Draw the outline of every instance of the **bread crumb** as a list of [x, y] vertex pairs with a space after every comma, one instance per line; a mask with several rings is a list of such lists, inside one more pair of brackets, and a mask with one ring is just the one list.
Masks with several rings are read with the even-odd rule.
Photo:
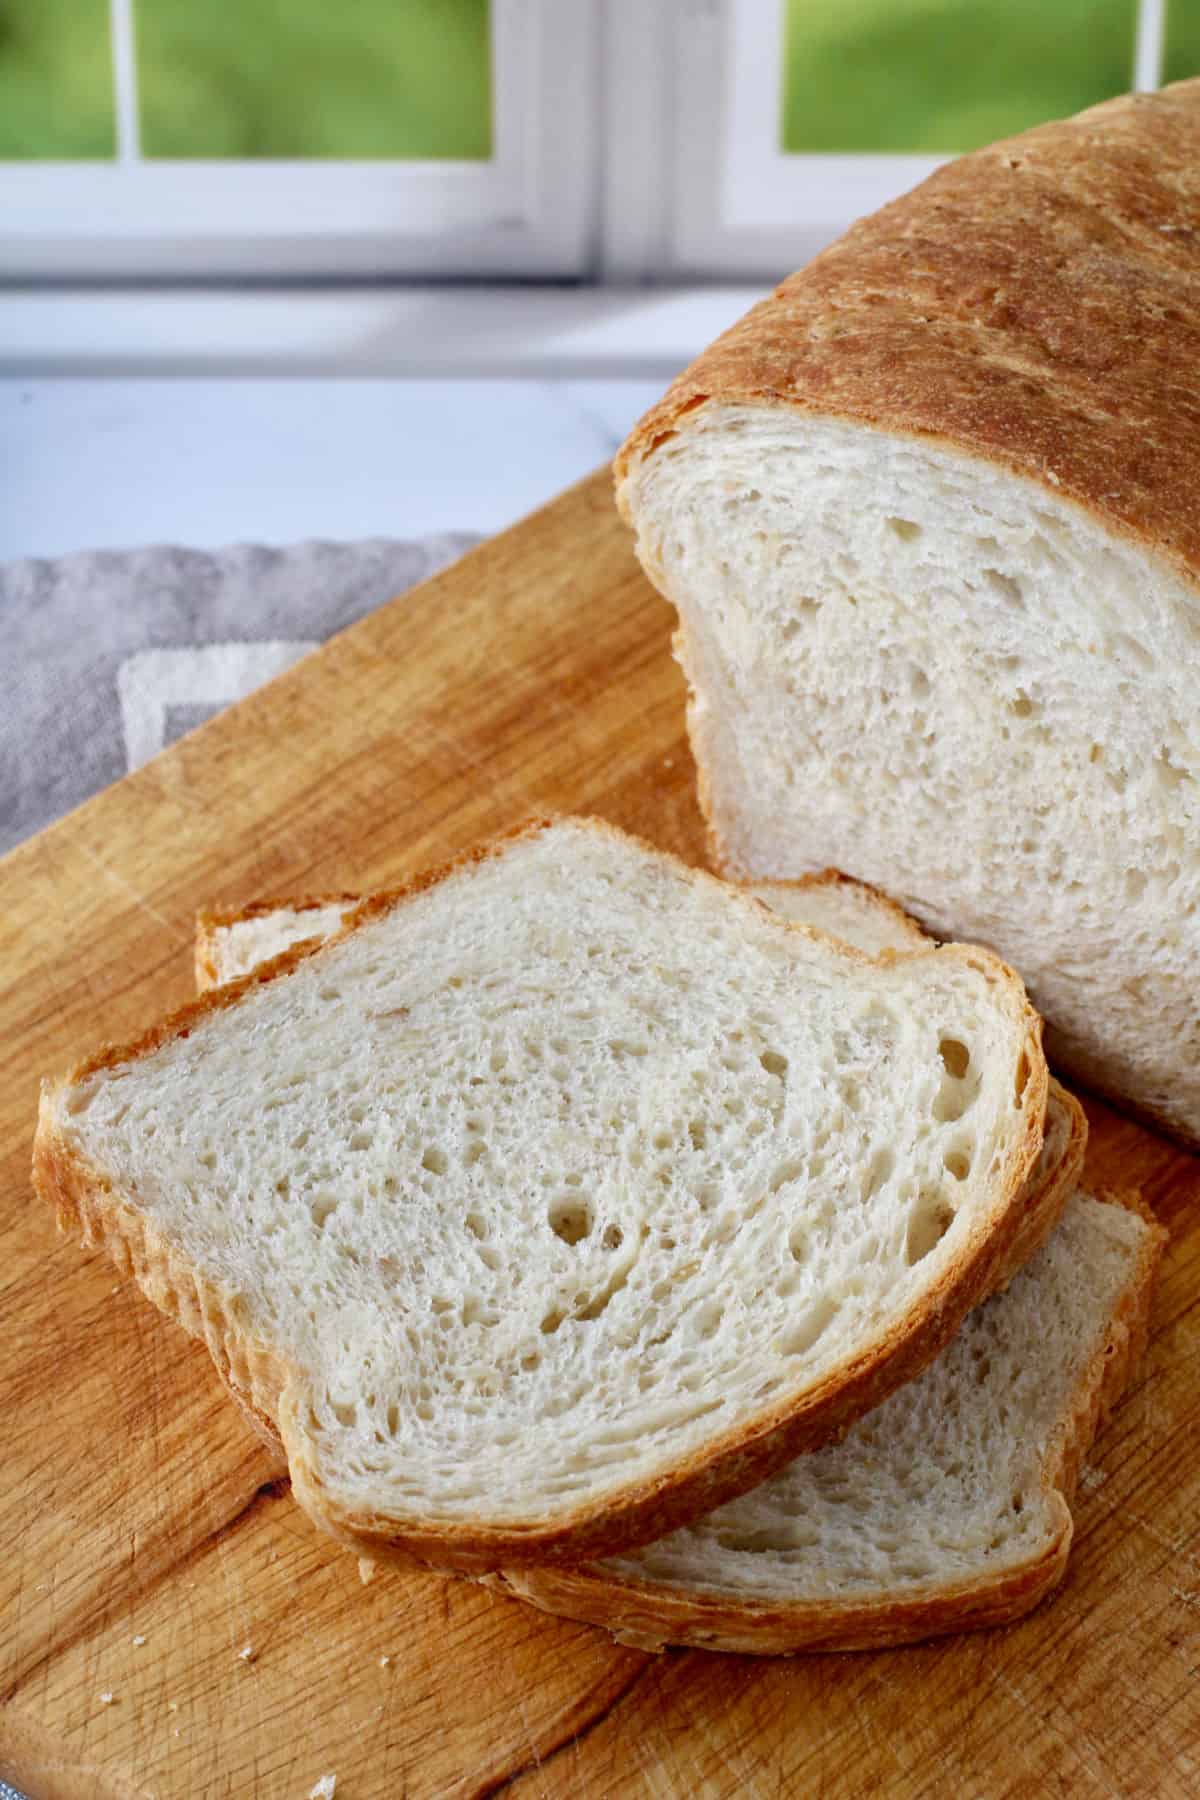
[[134, 1647], [142, 1647], [146, 1642], [146, 1636], [139, 1634], [133, 1636], [131, 1641]]
[[377, 1568], [376, 1562], [372, 1558], [360, 1556], [358, 1560], [358, 1571], [360, 1582], [364, 1585], [369, 1584], [375, 1576]]
[[173, 1713], [178, 1711], [178, 1703], [173, 1701], [167, 1703], [168, 1711]]
[[391, 1666], [391, 1656], [387, 1654], [382, 1654], [378, 1660], [380, 1668], [387, 1668]]
[[1171, 1598], [1185, 1606], [1195, 1609], [1200, 1609], [1200, 1592], [1175, 1586], [1170, 1589]]
[[1104, 1485], [1108, 1478], [1104, 1472], [1094, 1467], [1086, 1466], [1081, 1470], [1079, 1477], [1079, 1487], [1083, 1492], [1088, 1493], [1092, 1492]]
[[115, 1703], [115, 1694], [111, 1691], [104, 1691], [99, 1696], [99, 1703], [103, 1706], [109, 1706]]
[[336, 1792], [336, 1774], [330, 1774], [322, 1777], [313, 1785], [307, 1800], [333, 1800]]
[[239, 1659], [246, 1663], [251, 1663], [254, 1659], [256, 1654], [252, 1645], [247, 1643], [237, 1653]]

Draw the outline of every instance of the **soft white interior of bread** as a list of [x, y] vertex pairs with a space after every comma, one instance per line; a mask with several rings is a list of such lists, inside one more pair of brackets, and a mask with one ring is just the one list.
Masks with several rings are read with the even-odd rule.
[[[796, 882], [754, 883], [748, 891], [785, 917], [823, 931], [873, 957], [889, 949], [904, 952], [933, 948], [933, 942], [919, 926], [872, 888], [828, 872]], [[320, 935], [332, 935], [355, 903], [349, 902], [337, 907], [319, 908], [282, 904], [267, 913], [230, 921], [211, 937], [217, 981], [229, 980], [258, 966], [253, 952], [258, 949], [264, 962], [293, 944], [318, 935], [317, 915], [324, 921]], [[1040, 1189], [1059, 1168], [1071, 1135], [1071, 1116], [1059, 1096], [1058, 1084], [1052, 1081], [1047, 1104], [1042, 1147], [1026, 1185], [1030, 1194]]]
[[881, 1593], [901, 1603], [909, 1590], [981, 1579], [1027, 1560], [1055, 1533], [1060, 1516], [1043, 1479], [1058, 1437], [1067, 1427], [1081, 1377], [1102, 1351], [1115, 1307], [1131, 1280], [1150, 1227], [1134, 1212], [1075, 1193], [1051, 1237], [1010, 1286], [970, 1313], [958, 1335], [926, 1371], [853, 1426], [843, 1443], [800, 1458], [749, 1493], [631, 1555], [604, 1560], [596, 1569], [645, 1581], [780, 1603], [832, 1600], [851, 1602]]
[[247, 973], [297, 943], [314, 938], [324, 939], [336, 932], [355, 904], [351, 902], [299, 907], [281, 907], [264, 914], [250, 915], [210, 928], [209, 948], [218, 983], [226, 983]]
[[[905, 952], [933, 946], [920, 926], [868, 886], [833, 875], [819, 875], [796, 882], [767, 882], [751, 884], [749, 891], [774, 910], [795, 921], [823, 930], [871, 956], [890, 950]], [[1041, 1151], [1026, 1184], [1030, 1193], [1040, 1188], [1060, 1165], [1071, 1136], [1071, 1115], [1059, 1095], [1058, 1083], [1051, 1081]]]
[[1037, 484], [944, 448], [785, 407], [708, 404], [634, 468], [625, 489], [645, 562], [682, 614], [682, 655], [694, 692], [691, 723], [717, 835], [733, 871], [747, 877], [791, 877], [830, 864], [881, 886], [940, 935], [989, 943], [1019, 969], [1048, 1024], [1051, 1059], [1200, 1135], [1200, 1013], [1193, 1000], [1200, 960], [1200, 753], [1194, 674], [1200, 651], [1200, 592], [1162, 564]]
[[919, 1317], [927, 1293], [996, 1217], [1006, 1167], [1028, 1135], [1027, 1019], [1015, 990], [950, 952], [874, 964], [609, 831], [567, 821], [449, 876], [147, 1055], [61, 1093], [56, 1122], [67, 1142], [133, 1200], [202, 1275], [233, 1293], [248, 1337], [277, 1347], [308, 1387], [307, 1447], [327, 1488], [376, 1515], [544, 1521], [681, 1461], [781, 1398], [805, 1394], [844, 1362]]

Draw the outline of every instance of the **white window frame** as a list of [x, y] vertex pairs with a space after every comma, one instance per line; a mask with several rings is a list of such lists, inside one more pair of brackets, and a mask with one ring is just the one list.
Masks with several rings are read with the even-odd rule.
[[139, 153], [131, 0], [112, 0], [117, 154], [115, 161], [0, 163], [0, 264], [6, 280], [64, 280], [318, 277], [572, 276], [583, 273], [594, 256], [597, 135], [596, 0], [492, 0], [493, 154], [488, 161], [142, 160]]
[[[605, 124], [605, 272], [612, 278], [702, 279], [720, 277], [770, 278], [800, 266], [860, 217], [914, 186], [950, 156], [890, 154], [799, 154], [783, 152], [779, 143], [783, 0], [667, 0], [659, 7], [613, 0], [606, 45], [608, 109]], [[1164, 0], [1139, 0], [1137, 39], [1131, 58], [1131, 84], [1151, 89], [1160, 83], [1164, 28]], [[647, 167], [661, 171], [658, 183], [646, 181]]]

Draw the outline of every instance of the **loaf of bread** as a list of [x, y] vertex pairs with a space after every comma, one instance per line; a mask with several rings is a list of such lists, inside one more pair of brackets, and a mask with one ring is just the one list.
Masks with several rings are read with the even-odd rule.
[[104, 1051], [43, 1092], [34, 1177], [64, 1226], [105, 1245], [157, 1303], [206, 1341], [221, 1372], [281, 1436], [297, 1497], [319, 1524], [370, 1556], [406, 1553], [468, 1571], [605, 1554], [645, 1542], [753, 1485], [801, 1451], [828, 1440], [927, 1364], [978, 1300], [1006, 1276], [1030, 1225], [1024, 1182], [1038, 1156], [1048, 1087], [1037, 1022], [1014, 975], [987, 953], [958, 946], [875, 962], [598, 823], [567, 821], [531, 828], [399, 894], [367, 901], [330, 943], [284, 951], [265, 971], [210, 994], [133, 1045]]
[[618, 493], [649, 575], [680, 612], [679, 654], [690, 685], [690, 730], [717, 864], [740, 879], [790, 877], [828, 864], [878, 884], [937, 934], [991, 944], [1020, 971], [1046, 1021], [1050, 1060], [1196, 1143], [1200, 1137], [1200, 562], [1200, 80], [1120, 99], [960, 159], [849, 232], [706, 351], [635, 430], [617, 459]]

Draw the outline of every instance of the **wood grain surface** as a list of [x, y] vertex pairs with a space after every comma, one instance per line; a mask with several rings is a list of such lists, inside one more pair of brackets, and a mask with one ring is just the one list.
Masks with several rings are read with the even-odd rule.
[[893, 1653], [762, 1662], [678, 1652], [651, 1658], [467, 1584], [388, 1571], [362, 1586], [354, 1560], [316, 1534], [218, 1385], [205, 1353], [154, 1312], [103, 1260], [59, 1239], [28, 1188], [37, 1081], [106, 1037], [126, 1035], [190, 993], [192, 915], [208, 901], [386, 885], [542, 808], [594, 811], [698, 862], [704, 857], [667, 610], [639, 576], [601, 474], [409, 596], [397, 600], [0, 863], [0, 1402], [4, 1450], [0, 1476], [0, 1771], [38, 1800], [302, 1799], [323, 1775], [337, 1775], [337, 1800], [382, 1796], [855, 1796], [1196, 1795], [1200, 1786], [1200, 1163], [1095, 1104], [1089, 1167], [1096, 1180], [1140, 1184], [1171, 1232], [1149, 1354], [1138, 1382], [1095, 1451], [1078, 1507], [1079, 1535], [1066, 1587], [1029, 1620], [1003, 1631]]

